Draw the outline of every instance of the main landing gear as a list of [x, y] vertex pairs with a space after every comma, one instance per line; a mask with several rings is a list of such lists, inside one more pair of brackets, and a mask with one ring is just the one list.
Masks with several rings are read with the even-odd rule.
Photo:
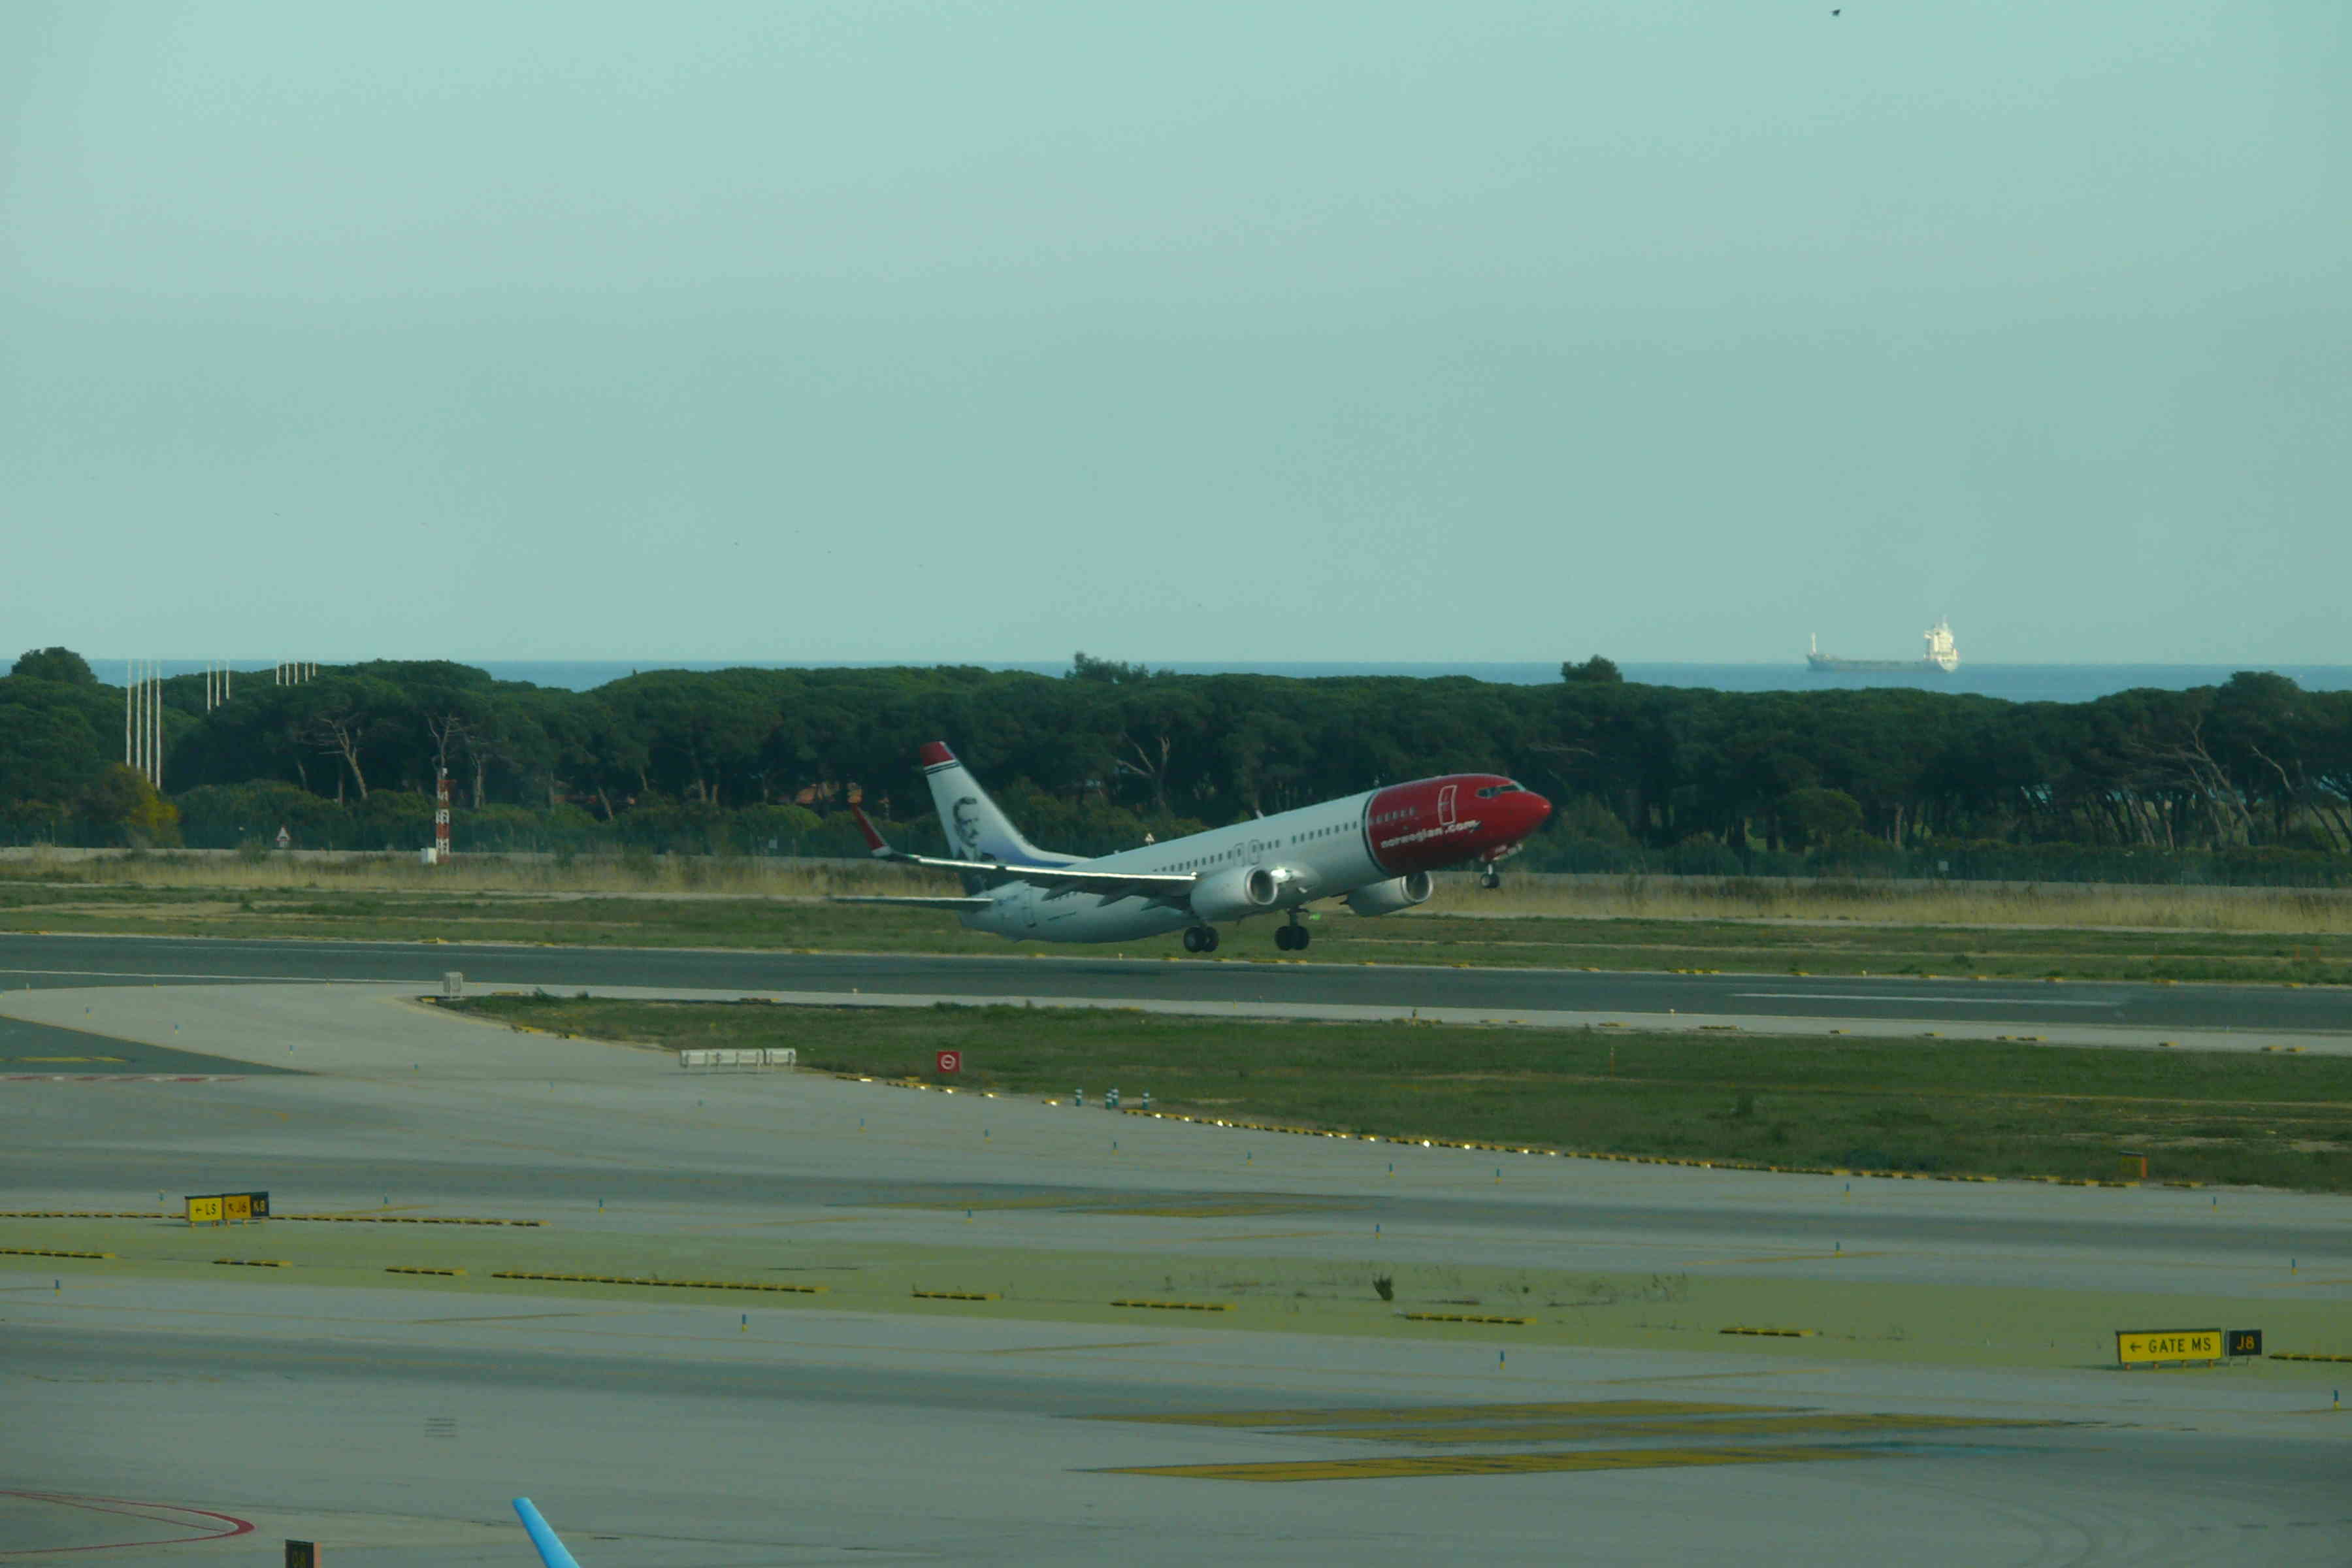
[[1304, 951], [1309, 944], [1310, 933], [1307, 927], [1299, 923], [1294, 911], [1289, 923], [1276, 929], [1275, 942], [1279, 951]]
[[1182, 935], [1182, 943], [1187, 952], [1201, 953], [1214, 952], [1219, 944], [1219, 934], [1213, 926], [1200, 925], [1184, 929]]

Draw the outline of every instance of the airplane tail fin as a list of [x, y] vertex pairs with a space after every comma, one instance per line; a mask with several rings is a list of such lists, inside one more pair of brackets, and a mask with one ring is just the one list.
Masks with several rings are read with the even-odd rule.
[[932, 742], [921, 747], [921, 762], [951, 855], [969, 859], [990, 859], [1012, 865], [1048, 866], [1071, 863], [1075, 858], [1039, 849], [1024, 837], [943, 742]]
[[546, 1568], [581, 1568], [529, 1498], [516, 1498], [511, 1502]]

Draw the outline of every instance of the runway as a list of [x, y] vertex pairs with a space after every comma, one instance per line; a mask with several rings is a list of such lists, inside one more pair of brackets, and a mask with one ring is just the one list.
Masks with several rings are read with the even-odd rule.
[[589, 984], [714, 991], [888, 994], [1302, 1006], [1450, 1009], [1474, 1016], [1537, 1012], [1628, 1018], [1696, 1016], [1843, 1022], [1937, 1022], [1992, 1030], [2052, 1026], [2270, 1034], [2352, 1034], [2352, 991], [2319, 987], [2002, 982], [1744, 974], [1702, 975], [1548, 970], [1190, 961], [1167, 963], [1104, 957], [989, 958], [643, 949], [584, 950], [508, 946], [0, 935], [0, 983], [11, 987], [285, 981], [394, 981], [433, 985], [448, 970], [499, 984], [556, 987]]
[[[0, 1217], [0, 1543], [29, 1563], [274, 1562], [279, 1538], [319, 1540], [337, 1568], [528, 1563], [505, 1499], [534, 1496], [590, 1567], [891, 1561], [1353, 1563], [1384, 1555], [1531, 1563], [2334, 1563], [2352, 1555], [2339, 1365], [2266, 1360], [2189, 1373], [2112, 1371], [2116, 1327], [2260, 1326], [2273, 1350], [2352, 1351], [2352, 1245], [2341, 1200], [2271, 1193], [1854, 1182], [1295, 1138], [788, 1073], [702, 1078], [651, 1050], [509, 1032], [415, 1005], [427, 979], [481, 961], [436, 949], [117, 942], [105, 953], [37, 952], [47, 984], [0, 996], [0, 1054], [114, 1056], [0, 1079], [0, 1209], [151, 1214], [154, 1218]], [[181, 1193], [255, 1188], [301, 1221], [194, 1231], [171, 1218]], [[757, 963], [749, 955], [541, 953], [551, 985], [631, 973], [639, 960]], [[372, 961], [421, 968], [406, 984], [272, 980], [266, 963], [331, 973]], [[1031, 988], [1045, 960], [995, 965]], [[533, 1218], [535, 1228], [418, 1223]]]

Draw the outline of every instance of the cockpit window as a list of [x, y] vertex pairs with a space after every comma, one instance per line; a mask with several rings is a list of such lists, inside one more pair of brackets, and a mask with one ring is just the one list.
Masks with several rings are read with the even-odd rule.
[[1507, 782], [1498, 784], [1482, 787], [1475, 792], [1477, 798], [1491, 798], [1504, 794], [1522, 792], [1523, 786], [1514, 782]]

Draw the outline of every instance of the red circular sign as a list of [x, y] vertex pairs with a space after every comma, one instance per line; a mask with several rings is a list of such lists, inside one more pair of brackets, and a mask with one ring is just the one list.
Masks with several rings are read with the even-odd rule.
[[960, 1071], [961, 1064], [961, 1052], [952, 1050], [944, 1050], [937, 1053], [936, 1070], [940, 1075], [951, 1075]]

